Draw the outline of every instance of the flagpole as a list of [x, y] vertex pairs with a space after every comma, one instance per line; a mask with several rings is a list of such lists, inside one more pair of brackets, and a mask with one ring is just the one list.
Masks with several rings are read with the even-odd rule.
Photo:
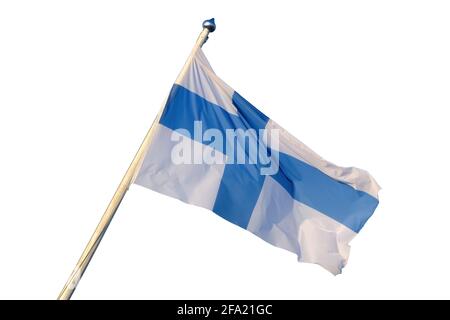
[[[100, 242], [130, 186], [134, 181], [140, 168], [153, 137], [155, 126], [159, 121], [164, 104], [151, 126], [124, 176], [121, 181], [116, 191], [106, 209], [100, 221], [65, 285], [59, 295], [57, 300], [69, 300], [74, 292], [78, 283], [86, 269], [100, 243]], [[209, 33], [214, 31], [216, 27], [213, 17], [212, 19], [203, 21], [203, 29], [198, 38], [191, 53], [188, 58], [177, 79], [181, 78], [186, 73], [193, 57], [199, 48], [207, 41]]]

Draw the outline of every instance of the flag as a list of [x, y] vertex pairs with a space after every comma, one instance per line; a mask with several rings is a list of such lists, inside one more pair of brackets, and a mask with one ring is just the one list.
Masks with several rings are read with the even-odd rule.
[[135, 181], [137, 184], [188, 203], [211, 210], [224, 219], [249, 231], [274, 246], [288, 250], [296, 254], [299, 261], [318, 264], [335, 274], [339, 274], [349, 258], [349, 243], [361, 229], [378, 205], [378, 184], [367, 172], [357, 168], [339, 167], [323, 159], [255, 107], [225, 83], [215, 74], [201, 49], [197, 49], [191, 55], [185, 67], [173, 86], [166, 103], [155, 124], [153, 137]]

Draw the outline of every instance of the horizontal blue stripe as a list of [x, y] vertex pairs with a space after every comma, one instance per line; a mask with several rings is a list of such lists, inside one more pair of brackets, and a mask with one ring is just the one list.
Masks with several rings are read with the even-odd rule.
[[[378, 205], [378, 200], [365, 192], [357, 190], [345, 183], [335, 180], [314, 167], [298, 159], [283, 153], [279, 153], [279, 172], [272, 177], [289, 192], [294, 199], [311, 207], [347, 226], [355, 232], [359, 231]], [[259, 129], [265, 127], [268, 118], [236, 93], [233, 97], [233, 102], [238, 111], [238, 115], [228, 113], [225, 109], [178, 85], [174, 85], [167, 103], [160, 120], [161, 124], [171, 129], [187, 129], [194, 138], [194, 121], [202, 121], [203, 131], [210, 129], [219, 129], [225, 138], [225, 129]], [[255, 177], [251, 172], [259, 172], [257, 167], [250, 170], [246, 169], [246, 165], [231, 165], [238, 166], [243, 170], [233, 170], [223, 176], [227, 178], [220, 186], [217, 207], [224, 217], [233, 222], [244, 227], [248, 219], [249, 209], [254, 207], [255, 195], [253, 191], [257, 190], [259, 196], [261, 180]], [[246, 182], [252, 179], [256, 182], [252, 191]], [[252, 192], [252, 196], [248, 198], [241, 196], [247, 192]], [[237, 198], [232, 194], [233, 190], [241, 195]], [[244, 218], [237, 218], [237, 214], [243, 214]], [[235, 186], [232, 181], [237, 181]]]
[[359, 232], [365, 223], [373, 213], [378, 204], [378, 200], [365, 192], [355, 189], [351, 186], [342, 182], [335, 180], [314, 167], [296, 158], [280, 152], [279, 157], [279, 170], [276, 174], [272, 176], [294, 199], [323, 213], [337, 221], [345, 225], [354, 231]]
[[160, 123], [169, 128], [175, 130], [181, 128], [188, 130], [193, 138], [194, 136], [194, 121], [202, 121], [203, 131], [210, 129], [219, 129], [224, 133], [226, 129], [246, 129], [251, 128], [245, 121], [245, 119], [236, 115], [228, 113], [221, 107], [206, 100], [202, 97], [194, 93], [179, 85], [174, 85], [172, 89], [160, 120]]
[[[223, 108], [211, 102], [179, 85], [174, 85], [171, 92], [160, 120], [161, 124], [173, 130], [184, 129], [188, 131], [190, 135], [189, 137], [199, 142], [207, 144], [214, 148], [216, 144], [209, 144], [202, 140], [203, 133], [207, 130], [212, 129], [218, 129], [222, 134], [223, 141], [219, 144], [221, 147], [219, 151], [225, 153], [228, 157], [228, 161], [235, 163], [239, 153], [243, 152], [248, 157], [250, 145], [256, 146], [259, 133], [258, 130], [263, 128], [267, 125], [268, 118], [241, 97], [235, 94], [233, 100], [236, 104], [238, 115], [229, 113]], [[239, 129], [246, 130], [251, 129], [255, 130], [256, 135], [250, 136], [227, 137], [225, 131], [228, 129], [234, 130]], [[195, 121], [201, 121], [202, 134], [197, 136], [195, 134]]]

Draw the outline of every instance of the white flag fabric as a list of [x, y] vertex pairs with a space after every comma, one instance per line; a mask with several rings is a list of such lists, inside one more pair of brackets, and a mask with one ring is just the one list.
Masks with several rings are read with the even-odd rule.
[[135, 183], [191, 204], [209, 209], [228, 221], [249, 231], [271, 244], [297, 254], [299, 261], [319, 264], [334, 274], [339, 274], [349, 258], [349, 243], [361, 229], [378, 205], [378, 184], [365, 170], [339, 167], [323, 159], [252, 105], [219, 78], [213, 71], [201, 49], [197, 49], [189, 59], [187, 66], [174, 85], [158, 121], [155, 125], [153, 139], [136, 179]]

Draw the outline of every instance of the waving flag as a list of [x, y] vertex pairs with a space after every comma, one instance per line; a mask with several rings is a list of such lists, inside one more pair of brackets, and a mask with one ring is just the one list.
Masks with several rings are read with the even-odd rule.
[[214, 73], [201, 49], [211, 32], [217, 27], [213, 18], [202, 22], [203, 28], [188, 59], [176, 81], [165, 104], [150, 128], [68, 279], [58, 297], [59, 301], [70, 299], [131, 184], [135, 183], [191, 204], [206, 208], [232, 223], [251, 232], [269, 243], [297, 254], [299, 261], [319, 264], [334, 274], [340, 273], [347, 262], [349, 255], [349, 243], [360, 230], [377, 207], [379, 186], [367, 172], [360, 169], [339, 167], [323, 159], [265, 115], [226, 84]]
[[179, 76], [171, 91], [155, 129], [155, 133], [135, 183], [191, 204], [209, 209], [225, 219], [251, 232], [273, 245], [294, 252], [300, 261], [319, 264], [334, 274], [339, 274], [349, 258], [349, 241], [358, 233], [377, 207], [379, 186], [367, 172], [356, 168], [341, 168], [323, 159], [252, 105], [226, 84], [214, 73], [201, 49], [197, 49], [190, 58], [185, 72]]

